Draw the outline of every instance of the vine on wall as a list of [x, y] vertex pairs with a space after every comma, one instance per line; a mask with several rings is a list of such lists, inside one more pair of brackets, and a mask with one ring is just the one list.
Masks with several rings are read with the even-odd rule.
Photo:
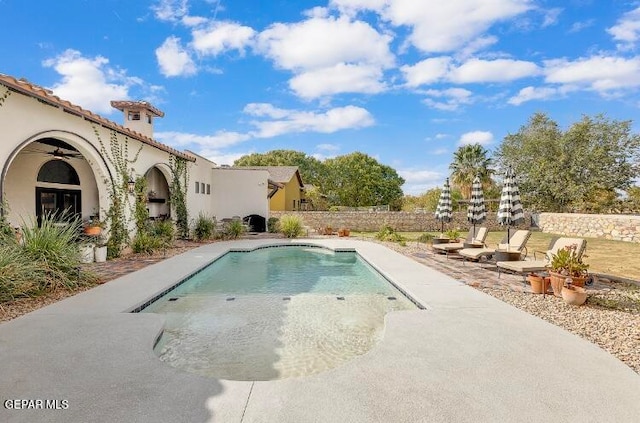
[[5, 88], [5, 92], [4, 93], [0, 95], [0, 107], [2, 107], [7, 98], [10, 96], [12, 92], [11, 91], [9, 88]]
[[178, 231], [178, 236], [183, 239], [189, 238], [189, 222], [188, 211], [186, 203], [187, 188], [188, 184], [187, 160], [171, 155], [169, 165], [171, 171], [172, 179], [169, 187], [170, 195], [170, 202], [176, 213], [176, 224]]
[[97, 127], [93, 125], [94, 133], [100, 145], [100, 150], [102, 154], [112, 166], [115, 170], [111, 181], [105, 181], [108, 187], [109, 195], [111, 203], [106, 213], [106, 217], [109, 224], [109, 238], [107, 242], [108, 258], [114, 258], [119, 257], [124, 247], [128, 246], [129, 240], [129, 223], [126, 212], [126, 207], [132, 207], [128, 193], [128, 184], [129, 178], [134, 176], [129, 171], [133, 172], [132, 164], [136, 162], [144, 145], [142, 143], [131, 159], [128, 146], [129, 138], [125, 136], [123, 142], [119, 142], [117, 131], [110, 131], [110, 137], [109, 148], [108, 150], [100, 135]]

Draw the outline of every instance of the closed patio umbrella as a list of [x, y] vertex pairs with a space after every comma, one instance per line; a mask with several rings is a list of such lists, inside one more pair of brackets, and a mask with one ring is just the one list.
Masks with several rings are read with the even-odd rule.
[[507, 225], [507, 241], [509, 238], [509, 230], [511, 225], [516, 225], [524, 221], [524, 213], [517, 184], [515, 178], [515, 174], [512, 168], [509, 166], [506, 172], [497, 216], [498, 222], [502, 225]]
[[477, 236], [475, 228], [476, 224], [481, 224], [486, 218], [486, 209], [482, 185], [479, 176], [476, 176], [473, 181], [472, 186], [471, 197], [467, 211], [467, 220], [473, 224], [473, 237]]
[[441, 222], [441, 232], [444, 232], [444, 222], [450, 222], [452, 217], [452, 209], [450, 189], [449, 183], [449, 179], [447, 178], [444, 185], [443, 189], [440, 195], [435, 214], [435, 218]]

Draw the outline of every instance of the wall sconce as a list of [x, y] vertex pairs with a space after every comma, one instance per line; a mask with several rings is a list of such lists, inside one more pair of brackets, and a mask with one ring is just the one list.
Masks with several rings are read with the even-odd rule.
[[129, 194], [133, 194], [135, 189], [135, 181], [133, 175], [134, 170], [132, 167], [131, 172], [131, 173], [129, 177], [128, 186], [128, 190]]

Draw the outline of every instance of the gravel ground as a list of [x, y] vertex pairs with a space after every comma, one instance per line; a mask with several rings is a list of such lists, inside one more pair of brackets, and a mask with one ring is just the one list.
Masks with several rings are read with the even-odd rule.
[[[605, 288], [591, 293], [585, 305], [578, 307], [566, 305], [562, 299], [549, 295], [545, 297], [515, 290], [497, 284], [493, 287], [475, 286], [478, 290], [497, 298], [524, 311], [565, 329], [594, 343], [618, 358], [636, 372], [640, 374], [640, 285], [627, 284], [611, 282], [603, 284]], [[77, 291], [60, 290], [40, 297], [20, 300], [11, 303], [0, 305], [0, 322], [9, 320], [77, 293], [92, 287], [84, 287]], [[383, 242], [383, 244], [396, 251], [414, 259], [416, 253], [424, 253], [425, 247], [412, 242], [405, 246], [394, 243]], [[186, 243], [167, 251], [167, 255], [143, 256], [148, 263], [178, 254], [201, 244]], [[141, 256], [130, 256], [118, 260], [123, 262], [140, 260]], [[465, 268], [472, 272], [484, 271], [469, 265]], [[108, 278], [102, 278], [101, 283], [107, 282]], [[464, 266], [456, 266], [458, 271]], [[446, 269], [438, 269], [446, 273]], [[459, 280], [459, 275], [454, 276]]]
[[[602, 281], [598, 284], [603, 287], [595, 291], [590, 291], [590, 295], [585, 305], [577, 307], [566, 304], [563, 300], [552, 295], [543, 296], [515, 290], [499, 285], [496, 277], [496, 285], [492, 287], [473, 286], [474, 288], [514, 306], [524, 311], [565, 329], [599, 346], [622, 361], [636, 372], [640, 374], [640, 285]], [[415, 259], [414, 254], [425, 252], [425, 247], [410, 243], [405, 247], [394, 243], [384, 242], [383, 244], [396, 251]], [[472, 265], [466, 265], [474, 271], [483, 271]]]

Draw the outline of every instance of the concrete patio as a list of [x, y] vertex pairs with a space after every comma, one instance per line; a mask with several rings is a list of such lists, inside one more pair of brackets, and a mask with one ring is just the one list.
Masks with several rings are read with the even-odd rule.
[[[158, 263], [9, 322], [0, 325], [0, 399], [0, 422], [314, 422], [388, 422], [443, 421], [468, 422], [489, 421], [636, 422], [640, 420], [640, 376], [614, 357], [589, 342], [482, 293], [442, 273], [375, 243], [347, 239], [279, 240], [260, 239], [210, 244]], [[407, 293], [424, 305], [427, 309], [387, 314], [384, 339], [368, 353], [330, 371], [308, 377], [258, 382], [239, 382], [200, 377], [171, 367], [157, 359], [151, 347], [162, 329], [163, 319], [159, 315], [127, 313], [228, 250], [287, 242], [316, 244], [334, 248], [353, 248]], [[7, 400], [38, 400], [68, 400], [68, 408], [57, 410], [7, 410]]]

